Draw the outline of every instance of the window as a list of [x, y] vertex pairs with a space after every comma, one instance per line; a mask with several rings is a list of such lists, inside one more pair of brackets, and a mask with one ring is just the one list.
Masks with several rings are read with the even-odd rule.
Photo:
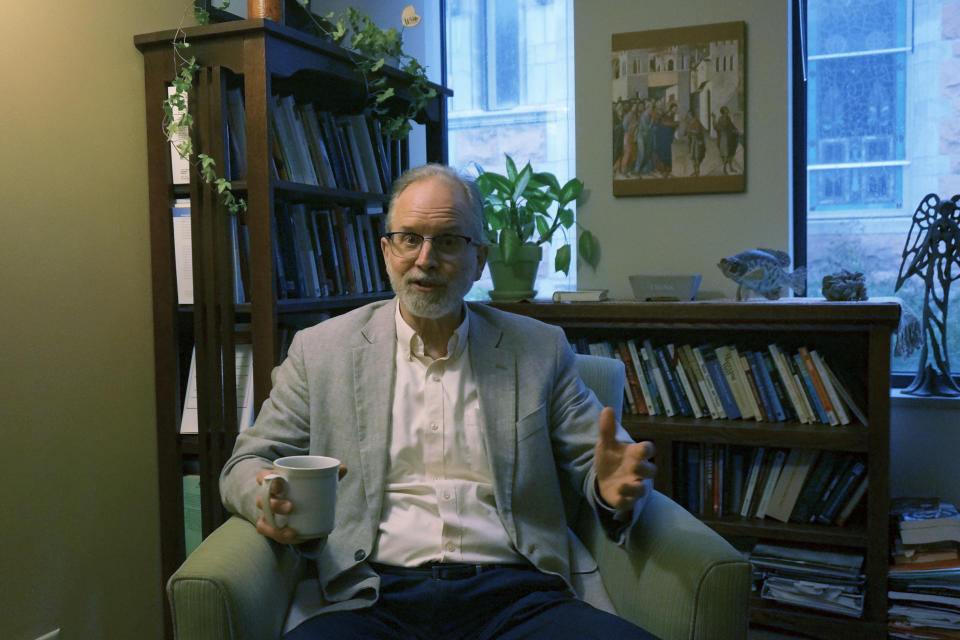
[[[809, 295], [818, 295], [823, 276], [843, 269], [864, 272], [870, 298], [898, 295], [917, 316], [922, 314], [924, 286], [921, 276], [912, 277], [894, 294], [903, 253], [915, 210], [926, 195], [932, 192], [945, 200], [960, 192], [960, 130], [953, 106], [958, 97], [960, 33], [954, 26], [960, 18], [960, 5], [940, 0], [806, 0], [806, 185], [805, 231]], [[954, 373], [960, 369], [960, 282], [951, 288], [947, 332], [949, 357]], [[912, 376], [918, 368], [919, 351], [908, 359], [893, 357], [892, 368]]]
[[[575, 175], [573, 100], [572, 0], [448, 0], [445, 19], [448, 84], [454, 93], [448, 114], [449, 164], [464, 173], [476, 175], [476, 164], [487, 170], [506, 173], [504, 154], [508, 154], [521, 166], [529, 160], [535, 171], [553, 171], [562, 183]], [[549, 297], [556, 288], [574, 288], [576, 281], [576, 255], [572, 258], [569, 277], [553, 270], [555, 248], [545, 247], [537, 279], [538, 297]], [[486, 272], [469, 297], [484, 300], [492, 285]]]

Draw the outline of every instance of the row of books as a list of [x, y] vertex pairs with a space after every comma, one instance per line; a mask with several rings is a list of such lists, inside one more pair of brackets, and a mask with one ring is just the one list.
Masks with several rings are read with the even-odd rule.
[[270, 113], [270, 125], [274, 143], [271, 170], [275, 179], [331, 188], [378, 194], [386, 193], [399, 172], [400, 147], [381, 131], [380, 122], [369, 113], [339, 114], [316, 109], [312, 103], [298, 104], [292, 95], [273, 95]]
[[303, 203], [278, 203], [274, 219], [275, 227], [273, 235], [278, 297], [292, 299], [381, 292], [390, 290], [390, 285], [379, 243], [385, 221], [385, 215], [382, 211], [352, 212], [341, 207], [313, 208]]
[[749, 554], [754, 584], [763, 599], [785, 604], [859, 618], [863, 614], [865, 577], [862, 572], [864, 557], [861, 553], [810, 548], [793, 545], [758, 543], [752, 549]]
[[[386, 193], [402, 169], [400, 143], [382, 132], [379, 121], [369, 113], [341, 114], [318, 110], [311, 103], [297, 104], [292, 95], [273, 95], [269, 110], [272, 141], [271, 172], [274, 179], [330, 188], [378, 194]], [[227, 105], [225, 159], [231, 180], [246, 179], [248, 170], [247, 164], [246, 117], [241, 88], [231, 88], [226, 91]], [[175, 147], [183, 142], [186, 132], [181, 132], [178, 139], [171, 141], [171, 171], [173, 184], [188, 184], [190, 179], [189, 158], [182, 158]]]
[[697, 443], [677, 443], [676, 450], [677, 462], [674, 466], [675, 500], [699, 517], [739, 516], [746, 518], [769, 518], [783, 522], [810, 523], [844, 525], [863, 501], [867, 488], [867, 467], [856, 454], [829, 450], [768, 447], [753, 447], [701, 442]]
[[622, 360], [626, 367], [625, 405], [628, 413], [636, 415], [676, 415], [718, 419], [752, 419], [769, 422], [793, 421], [839, 425], [849, 424], [855, 418], [866, 426], [868, 420], [846, 385], [818, 351], [802, 346], [792, 353], [771, 342], [764, 350], [743, 349], [733, 344], [719, 345], [655, 344], [649, 339], [632, 338], [618, 341], [600, 341], [576, 340], [573, 346], [579, 352], [612, 357]]
[[[381, 209], [361, 213], [335, 206], [319, 209], [300, 203], [279, 202], [272, 220], [277, 298], [293, 299], [372, 293], [390, 290], [390, 285], [379, 244], [385, 218]], [[188, 200], [178, 200], [172, 208], [178, 303], [193, 304], [193, 258], [190, 204]], [[247, 303], [250, 283], [249, 250], [249, 232], [241, 217], [231, 215], [228, 219], [233, 267], [234, 302]]]
[[[178, 303], [186, 305], [194, 303], [193, 277], [193, 247], [191, 207], [189, 199], [181, 198], [176, 200], [172, 208], [172, 224], [174, 244], [174, 254]], [[227, 219], [233, 271], [233, 298], [236, 303], [248, 302], [249, 280], [249, 237], [246, 227], [236, 215], [229, 215]]]

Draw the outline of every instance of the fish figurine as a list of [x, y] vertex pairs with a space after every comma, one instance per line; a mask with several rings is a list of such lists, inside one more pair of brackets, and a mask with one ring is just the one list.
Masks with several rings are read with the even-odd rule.
[[779, 299], [781, 290], [785, 285], [801, 296], [806, 292], [806, 271], [804, 267], [799, 267], [789, 274], [785, 270], [791, 263], [790, 256], [784, 251], [758, 248], [744, 251], [720, 261], [718, 267], [724, 275], [738, 284], [736, 300], [742, 300], [742, 288], [750, 289], [770, 300]]

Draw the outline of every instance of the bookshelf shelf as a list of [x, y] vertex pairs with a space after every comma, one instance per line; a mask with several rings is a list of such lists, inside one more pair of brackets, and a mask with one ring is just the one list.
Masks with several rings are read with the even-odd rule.
[[[293, 27], [263, 19], [233, 21], [183, 29], [199, 68], [189, 97], [195, 150], [215, 159], [218, 174], [231, 182], [233, 192], [247, 201], [248, 211], [233, 216], [222, 205], [215, 189], [202, 183], [193, 167], [190, 184], [173, 184], [170, 147], [162, 132], [163, 102], [175, 73], [172, 43], [176, 30], [134, 36], [134, 44], [143, 54], [149, 181], [149, 207], [153, 296], [162, 577], [163, 584], [185, 558], [183, 485], [184, 469], [200, 470], [202, 534], [207, 535], [226, 518], [217, 489], [219, 472], [233, 448], [244, 391], [222, 381], [234, 379], [246, 352], [236, 345], [252, 344], [251, 374], [253, 407], [259, 407], [270, 393], [270, 375], [292, 333], [300, 327], [391, 295], [382, 267], [378, 237], [392, 180], [411, 164], [411, 142], [383, 136], [378, 123], [364, 111], [367, 91], [349, 55], [340, 47]], [[423, 127], [422, 158], [446, 163], [446, 88], [434, 85], [437, 94], [417, 120]], [[189, 228], [191, 239], [193, 304], [178, 304], [176, 232]], [[180, 435], [180, 424], [194, 352], [198, 434]], [[388, 84], [396, 93], [385, 105], [391, 112], [404, 113], [409, 102], [409, 75], [387, 68]], [[189, 225], [174, 225], [171, 210], [175, 201], [189, 200]], [[166, 635], [173, 636], [168, 617]]]
[[848, 425], [839, 425], [746, 419], [719, 419], [658, 415], [638, 415], [625, 410], [623, 425], [634, 438], [654, 441], [658, 471], [654, 486], [679, 501], [680, 483], [703, 482], [704, 467], [693, 466], [684, 456], [690, 447], [704, 452], [706, 447], [753, 451], [760, 447], [788, 451], [832, 452], [867, 465], [867, 494], [843, 525], [802, 523], [736, 515], [700, 515], [707, 524], [740, 547], [761, 541], [860, 553], [864, 555], [864, 610], [861, 618], [848, 618], [756, 599], [751, 609], [751, 622], [826, 637], [886, 638], [886, 578], [888, 553], [890, 377], [891, 338], [899, 323], [900, 307], [894, 299], [852, 303], [794, 298], [776, 301], [656, 302], [615, 301], [596, 303], [493, 303], [498, 307], [561, 326], [576, 346], [649, 339], [652, 344], [735, 345], [742, 351], [764, 351], [771, 342], [790, 354], [805, 346], [818, 351], [844, 377], [865, 421], [853, 417]]
[[770, 423], [739, 420], [714, 420], [707, 418], [648, 416], [624, 416], [624, 426], [634, 439], [660, 439], [674, 441], [695, 440], [705, 442], [734, 442], [756, 446], [775, 446], [809, 448], [815, 443], [815, 448], [867, 452], [869, 445], [869, 428], [862, 425], [833, 426], [820, 424], [806, 424], [783, 422]]
[[807, 543], [840, 545], [855, 548], [866, 548], [869, 540], [866, 530], [863, 526], [838, 527], [825, 525], [785, 523], [769, 520], [748, 519], [737, 516], [726, 516], [718, 519], [704, 516], [703, 521], [716, 531], [727, 537], [756, 538]]

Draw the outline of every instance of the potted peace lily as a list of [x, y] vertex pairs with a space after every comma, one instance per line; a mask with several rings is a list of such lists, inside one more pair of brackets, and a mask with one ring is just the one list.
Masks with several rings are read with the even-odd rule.
[[[542, 254], [542, 245], [550, 242], [559, 230], [567, 239], [567, 231], [575, 225], [573, 211], [567, 206], [576, 201], [583, 192], [583, 183], [576, 177], [561, 185], [554, 174], [547, 172], [534, 172], [529, 162], [519, 171], [513, 159], [506, 154], [506, 175], [484, 170], [478, 166], [477, 187], [482, 197], [488, 238], [490, 245], [488, 262], [494, 287], [489, 296], [495, 300], [517, 300], [535, 297], [536, 292], [533, 287]], [[589, 231], [583, 228], [578, 237], [578, 253], [583, 260], [595, 268], [599, 257], [597, 238]], [[554, 269], [568, 275], [571, 258], [571, 246], [568, 240], [557, 250]]]

